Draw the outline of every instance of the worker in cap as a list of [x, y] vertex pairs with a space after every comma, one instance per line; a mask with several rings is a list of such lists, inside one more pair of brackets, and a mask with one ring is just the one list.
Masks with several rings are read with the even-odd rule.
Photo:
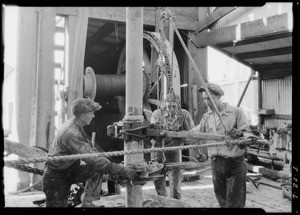
[[[212, 93], [216, 95], [222, 96], [224, 95], [224, 91], [222, 90], [220, 86], [214, 83], [210, 83], [210, 82], [206, 84], [207, 89]], [[205, 90], [204, 86], [202, 86], [197, 90], [202, 93], [202, 92], [206, 91]]]
[[[152, 113], [151, 122], [153, 124], [162, 125], [161, 129], [165, 130], [174, 131], [189, 130], [194, 128], [194, 123], [190, 114], [187, 110], [181, 109], [179, 96], [172, 91], [165, 97], [165, 106], [161, 109], [157, 109]], [[180, 170], [171, 170], [168, 174], [170, 185], [170, 197], [177, 199], [181, 199], [181, 183], [182, 179]], [[181, 151], [169, 151], [164, 153], [162, 152], [156, 152], [151, 154], [152, 160], [156, 160], [160, 163], [169, 162], [181, 162]], [[167, 196], [166, 185], [166, 176], [154, 179], [154, 183], [157, 194], [163, 196]], [[178, 146], [183, 145], [182, 140], [169, 138], [165, 138], [165, 147]], [[153, 147], [162, 147], [162, 138], [156, 138], [156, 140], [152, 140]]]
[[[244, 158], [245, 150], [245, 146], [229, 145], [223, 145], [225, 146], [208, 147], [208, 154], [211, 159], [212, 175], [215, 195], [221, 208], [242, 208], [245, 206], [246, 196], [246, 177], [247, 171]], [[207, 83], [206, 85], [212, 99], [212, 101], [209, 97], [207, 92], [202, 85], [198, 90], [201, 94], [204, 101], [210, 109], [203, 115], [199, 125], [191, 130], [195, 132], [202, 132], [216, 134], [227, 135], [217, 114], [213, 104], [214, 103], [230, 136], [234, 138], [239, 137], [253, 137], [248, 122], [244, 113], [240, 108], [232, 106], [227, 103], [222, 102], [221, 99], [224, 93], [220, 86], [214, 83]]]
[[[71, 185], [81, 182], [86, 181], [81, 207], [96, 207], [91, 202], [100, 199], [102, 179], [103, 174], [120, 175], [130, 180], [134, 180], [137, 174], [134, 170], [112, 162], [105, 157], [101, 156], [96, 157], [84, 158], [73, 160], [62, 159], [55, 161], [47, 161], [45, 170], [42, 178], [43, 186], [43, 191], [46, 196], [46, 207], [68, 207], [68, 200]], [[80, 98], [71, 103], [71, 110], [74, 116], [65, 122], [58, 130], [48, 155], [50, 157], [54, 156], [73, 155], [77, 154], [98, 153], [97, 149], [93, 147], [91, 141], [86, 134], [83, 128], [83, 126], [89, 125], [94, 117], [94, 112], [101, 109], [101, 105], [98, 103], [86, 98]]]

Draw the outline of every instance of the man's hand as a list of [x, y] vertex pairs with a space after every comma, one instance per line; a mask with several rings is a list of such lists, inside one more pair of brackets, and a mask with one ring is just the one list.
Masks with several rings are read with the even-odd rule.
[[137, 177], [137, 172], [134, 170], [130, 168], [126, 167], [125, 166], [123, 171], [122, 171], [121, 175], [132, 181]]
[[243, 132], [241, 130], [237, 129], [234, 129], [234, 128], [230, 130], [228, 134], [230, 137], [235, 138], [242, 137], [243, 136]]

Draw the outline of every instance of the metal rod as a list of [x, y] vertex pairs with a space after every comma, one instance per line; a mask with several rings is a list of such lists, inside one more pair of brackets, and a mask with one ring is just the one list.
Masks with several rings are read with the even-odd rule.
[[238, 102], [237, 107], [239, 107], [242, 101], [248, 87], [250, 83], [250, 82], [252, 79], [255, 71], [253, 70], [252, 70], [250, 75], [244, 88], [240, 98]]
[[217, 114], [224, 129], [225, 133], [228, 133], [228, 131], [222, 119], [218, 109], [215, 104], [213, 99], [212, 98], [210, 93], [202, 77], [202, 76], [195, 63], [186, 46], [181, 36], [176, 27], [174, 22], [170, 19], [169, 19], [172, 24], [173, 24], [174, 30], [178, 37], [185, 51], [192, 63], [192, 65], [198, 73], [199, 75], [199, 77], [208, 96], [213, 105], [214, 109]]

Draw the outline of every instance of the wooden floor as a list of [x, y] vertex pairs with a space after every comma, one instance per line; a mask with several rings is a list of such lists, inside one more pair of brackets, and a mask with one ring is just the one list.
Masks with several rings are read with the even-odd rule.
[[[201, 176], [200, 180], [182, 183], [182, 197], [181, 201], [188, 207], [199, 208], [218, 208], [219, 206], [214, 194], [210, 170], [201, 173]], [[258, 188], [252, 187], [252, 192], [247, 193], [246, 208], [261, 208], [267, 212], [291, 212], [291, 200], [282, 197], [281, 190], [261, 184]], [[44, 198], [44, 194], [38, 190], [34, 192], [30, 192], [14, 195], [5, 194], [5, 207], [37, 207], [31, 203], [32, 201]], [[118, 195], [103, 197], [98, 201], [93, 202], [96, 205], [103, 205], [106, 207], [124, 207], [126, 190], [122, 186], [121, 191], [121, 195]], [[151, 195], [156, 195], [156, 192], [154, 188], [153, 182], [149, 182], [143, 186], [143, 197]], [[275, 185], [280, 186], [278, 182], [262, 177], [260, 181]], [[104, 183], [103, 187], [105, 190], [106, 186]]]

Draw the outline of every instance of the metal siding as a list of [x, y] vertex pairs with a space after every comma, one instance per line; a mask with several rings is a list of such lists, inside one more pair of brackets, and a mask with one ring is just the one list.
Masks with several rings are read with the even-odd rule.
[[[283, 79], [267, 80], [263, 81], [262, 84], [262, 108], [265, 109], [274, 109], [276, 115], [277, 114], [283, 114], [292, 115], [292, 76]], [[291, 120], [274, 119], [270, 119], [266, 118], [265, 121], [265, 127], [282, 127], [284, 122], [285, 123], [291, 122]]]

